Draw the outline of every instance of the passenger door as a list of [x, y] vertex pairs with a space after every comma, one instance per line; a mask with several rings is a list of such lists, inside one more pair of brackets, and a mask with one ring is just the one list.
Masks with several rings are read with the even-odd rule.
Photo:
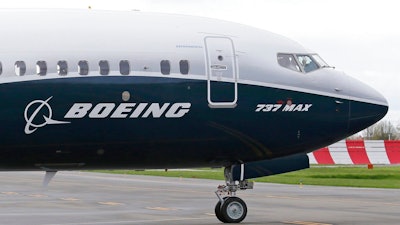
[[207, 81], [207, 95], [209, 107], [214, 108], [232, 108], [236, 107], [238, 96], [238, 88], [237, 84], [238, 74], [238, 69], [234, 45], [233, 41], [230, 37], [208, 36], [204, 38], [205, 46], [206, 65]]

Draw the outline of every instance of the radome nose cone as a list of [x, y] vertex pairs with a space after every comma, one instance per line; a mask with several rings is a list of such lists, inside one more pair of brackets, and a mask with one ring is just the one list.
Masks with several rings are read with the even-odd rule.
[[352, 96], [352, 101], [350, 102], [349, 119], [349, 132], [353, 134], [367, 128], [380, 120], [387, 114], [388, 110], [388, 103], [385, 97], [380, 93], [372, 87], [364, 83], [353, 78], [349, 77], [347, 81], [349, 85], [349, 95]]
[[[352, 102], [351, 105], [350, 112], [349, 125], [349, 129], [350, 133], [355, 133], [360, 131], [372, 125], [380, 120], [387, 114], [388, 110], [388, 105], [386, 104], [377, 104], [361, 102]], [[386, 100], [385, 101], [387, 104]]]

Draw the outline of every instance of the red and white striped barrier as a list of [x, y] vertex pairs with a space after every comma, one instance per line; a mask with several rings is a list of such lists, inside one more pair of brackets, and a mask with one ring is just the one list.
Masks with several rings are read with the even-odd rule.
[[344, 140], [323, 148], [315, 151], [308, 154], [310, 162], [310, 164], [400, 164], [400, 141], [376, 140]]

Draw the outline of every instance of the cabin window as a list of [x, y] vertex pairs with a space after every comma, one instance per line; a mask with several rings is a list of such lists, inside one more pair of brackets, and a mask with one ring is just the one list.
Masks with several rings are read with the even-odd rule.
[[108, 61], [106, 60], [101, 60], [100, 62], [99, 60], [99, 64], [100, 74], [103, 75], [108, 75], [110, 70]]
[[78, 73], [81, 75], [88, 75], [89, 71], [89, 66], [87, 61], [86, 60], [82, 60], [78, 62]]
[[299, 62], [303, 69], [306, 73], [316, 70], [320, 67], [319, 66], [313, 58], [309, 55], [297, 55], [298, 62]]
[[68, 74], [68, 66], [67, 61], [61, 60], [62, 61], [58, 61], [57, 65], [57, 69], [58, 75], [62, 75], [63, 76]]
[[43, 76], [46, 75], [47, 71], [47, 65], [45, 61], [37, 61], [36, 66], [36, 71], [37, 75]]
[[179, 64], [180, 68], [180, 73], [186, 75], [189, 73], [189, 64], [188, 60], [180, 60]]
[[163, 60], [160, 62], [161, 72], [164, 75], [169, 75], [170, 73], [170, 61], [168, 60]]
[[0, 61], [0, 76], [2, 73], [2, 63]]
[[119, 64], [120, 74], [125, 75], [129, 75], [130, 73], [130, 65], [128, 60], [121, 60]]
[[296, 60], [293, 54], [285, 54], [279, 53], [277, 56], [278, 64], [283, 67], [291, 70], [301, 72], [301, 71], [300, 67], [296, 61]]
[[26, 65], [24, 61], [17, 61], [15, 64], [15, 71], [16, 75], [21, 76], [25, 75], [26, 71]]

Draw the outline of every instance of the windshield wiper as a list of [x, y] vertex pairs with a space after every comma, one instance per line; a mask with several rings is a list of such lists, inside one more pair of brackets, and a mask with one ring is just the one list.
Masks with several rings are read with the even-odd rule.
[[334, 66], [324, 65], [320, 67], [323, 68], [330, 68], [335, 69], [335, 67]]

